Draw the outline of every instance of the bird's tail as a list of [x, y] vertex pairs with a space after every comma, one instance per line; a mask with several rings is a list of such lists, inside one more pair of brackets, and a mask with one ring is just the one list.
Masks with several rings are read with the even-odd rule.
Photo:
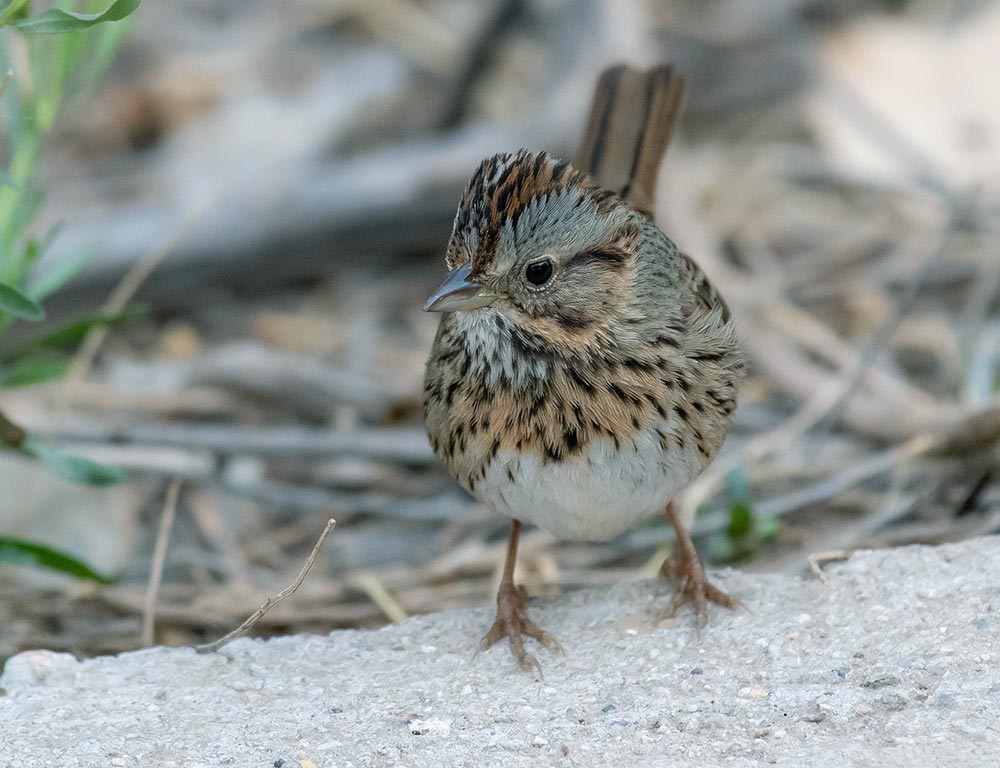
[[685, 85], [684, 78], [667, 65], [658, 66], [646, 71], [626, 65], [616, 65], [605, 70], [598, 81], [586, 131], [574, 165], [587, 172], [599, 184], [618, 193], [637, 209], [649, 216], [653, 215], [658, 170], [682, 110]]

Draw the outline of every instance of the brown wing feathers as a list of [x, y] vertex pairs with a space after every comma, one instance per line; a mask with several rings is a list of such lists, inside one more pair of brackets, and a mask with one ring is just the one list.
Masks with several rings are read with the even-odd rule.
[[645, 71], [626, 65], [616, 65], [604, 71], [598, 83], [582, 144], [576, 158], [576, 167], [587, 172], [599, 184], [618, 193], [637, 209], [649, 216], [653, 217], [658, 170], [681, 113], [685, 85], [684, 79], [669, 66], [663, 65]]

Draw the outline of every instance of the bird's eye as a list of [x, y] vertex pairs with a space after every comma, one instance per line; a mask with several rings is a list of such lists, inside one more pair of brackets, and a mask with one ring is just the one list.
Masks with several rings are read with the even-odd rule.
[[525, 275], [528, 282], [539, 287], [547, 283], [551, 278], [553, 274], [553, 264], [551, 259], [547, 258], [543, 258], [529, 263], [526, 268]]

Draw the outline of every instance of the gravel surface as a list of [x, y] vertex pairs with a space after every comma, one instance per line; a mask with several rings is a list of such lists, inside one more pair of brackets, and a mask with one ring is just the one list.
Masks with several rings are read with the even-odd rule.
[[426, 615], [379, 631], [340, 631], [326, 637], [302, 636], [263, 641], [241, 640], [214, 655], [164, 648], [78, 662], [70, 656], [36, 650], [10, 659], [0, 681], [0, 767], [51, 766], [259, 766], [338, 768], [369, 766], [802, 766], [991, 766], [1000, 765], [1000, 538], [986, 538], [948, 546], [859, 553], [846, 563], [828, 566], [829, 582], [723, 572], [716, 581], [750, 607], [732, 614], [714, 608], [699, 644], [686, 611], [671, 619], [657, 619], [670, 594], [668, 586], [650, 581], [576, 593], [530, 606], [538, 623], [563, 641], [565, 657], [538, 650], [544, 678], [522, 673], [502, 646], [474, 657], [473, 648], [491, 619], [488, 609]]

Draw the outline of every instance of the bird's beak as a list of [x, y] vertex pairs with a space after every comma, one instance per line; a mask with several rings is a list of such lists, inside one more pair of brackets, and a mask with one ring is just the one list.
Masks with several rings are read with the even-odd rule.
[[492, 304], [499, 297], [490, 292], [477, 282], [470, 279], [471, 267], [467, 264], [451, 271], [446, 279], [431, 296], [423, 307], [424, 311], [433, 312], [446, 312], [475, 310]]

